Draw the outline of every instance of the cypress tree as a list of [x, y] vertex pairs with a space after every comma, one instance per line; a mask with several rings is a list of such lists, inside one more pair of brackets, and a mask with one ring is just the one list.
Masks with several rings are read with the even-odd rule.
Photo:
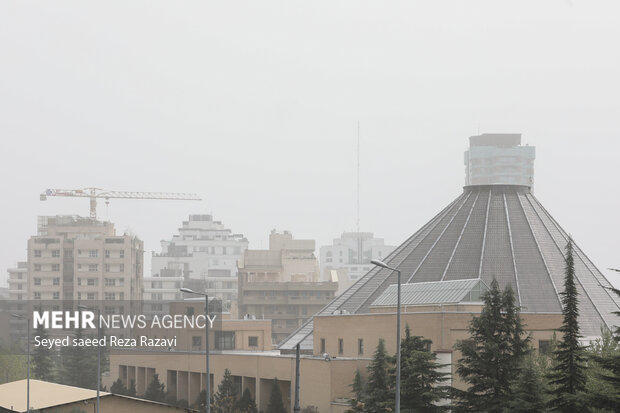
[[232, 375], [229, 369], [225, 368], [224, 375], [222, 380], [218, 386], [218, 390], [214, 396], [214, 409], [216, 413], [233, 413], [236, 402], [236, 398], [237, 394]]
[[119, 378], [111, 385], [110, 392], [114, 394], [125, 395], [127, 392], [127, 390], [121, 379]]
[[456, 399], [454, 411], [499, 413], [508, 408], [512, 395], [512, 387], [519, 373], [522, 360], [528, 352], [527, 346], [531, 337], [526, 337], [512, 288], [506, 287], [503, 294], [494, 278], [489, 291], [482, 295], [484, 304], [480, 316], [473, 318], [469, 326], [472, 341], [458, 341], [455, 348], [462, 353], [462, 358], [458, 361], [457, 372], [470, 387], [465, 391], [453, 389]]
[[[607, 386], [615, 391], [608, 394], [598, 394], [597, 401], [603, 405], [616, 411], [620, 411], [620, 327], [616, 327], [613, 335], [607, 343], [608, 347], [613, 349], [610, 351], [601, 351], [597, 354], [595, 354], [593, 358], [600, 367], [599, 378]], [[620, 298], [620, 290], [613, 288], [609, 289]], [[620, 317], [620, 311], [616, 311], [613, 313]], [[610, 269], [619, 273], [619, 269]]]
[[287, 413], [287, 410], [284, 405], [282, 400], [282, 396], [278, 379], [274, 377], [274, 380], [270, 397], [267, 409], [267, 412], [272, 413]]
[[[61, 347], [62, 369], [61, 379], [62, 384], [91, 389], [96, 389], [97, 385], [97, 347], [73, 346]], [[78, 327], [75, 331], [73, 339], [79, 341], [85, 339], [84, 330]]]
[[[32, 353], [32, 359], [33, 363], [32, 370], [34, 377], [40, 380], [53, 382], [54, 380], [53, 352], [49, 347], [40, 345], [42, 346], [35, 346], [34, 350]], [[49, 337], [43, 326], [40, 323], [34, 333], [34, 336], [38, 336], [42, 340], [46, 339]], [[42, 311], [40, 307], [38, 311]]]
[[391, 382], [389, 374], [390, 360], [385, 348], [385, 341], [380, 338], [374, 354], [372, 362], [368, 368], [369, 372], [368, 380], [366, 388], [365, 401], [365, 409], [370, 412], [376, 413], [392, 411], [394, 408], [394, 390], [390, 385]]
[[352, 390], [355, 395], [355, 400], [359, 401], [363, 401], [365, 388], [364, 382], [360, 372], [358, 368], [355, 375], [353, 382], [350, 386]]
[[[429, 413], [447, 411], [446, 406], [438, 406], [436, 403], [443, 399], [448, 398], [448, 387], [440, 384], [448, 379], [448, 374], [440, 371], [445, 365], [437, 363], [437, 355], [430, 351], [431, 340], [425, 339], [419, 336], [412, 336], [409, 324], [405, 330], [405, 337], [401, 343], [401, 410]], [[395, 380], [395, 367], [390, 371]]]
[[522, 368], [513, 387], [513, 398], [509, 403], [509, 407], [508, 411], [512, 413], [529, 413], [533, 412], [542, 413], [546, 411], [545, 388], [545, 383], [541, 374], [535, 363], [533, 355], [531, 354], [524, 360]]
[[250, 392], [247, 387], [243, 392], [241, 397], [238, 402], [236, 410], [238, 413], [258, 413], [258, 409], [256, 405], [255, 401], [252, 397]]
[[570, 237], [566, 247], [564, 291], [560, 293], [563, 309], [563, 323], [559, 331], [564, 335], [553, 354], [557, 364], [552, 370], [549, 377], [550, 383], [553, 387], [550, 391], [552, 397], [549, 403], [550, 410], [565, 413], [589, 412], [589, 407], [585, 401], [586, 375], [586, 362], [585, 349], [579, 344], [580, 334], [578, 319], [579, 312], [578, 307], [579, 301], [575, 281], [575, 276], [572, 239]]
[[149, 384], [147, 388], [144, 396], [146, 399], [158, 402], [164, 402], [166, 398], [165, 385], [159, 381], [159, 377], [157, 373], [155, 373], [152, 380]]

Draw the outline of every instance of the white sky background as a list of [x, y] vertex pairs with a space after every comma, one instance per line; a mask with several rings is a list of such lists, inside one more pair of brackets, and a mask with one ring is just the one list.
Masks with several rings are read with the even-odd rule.
[[535, 194], [607, 276], [607, 267], [620, 267], [620, 182], [620, 3], [616, 1], [455, 1], [399, 2], [335, 1], [163, 2], [150, 0], [127, 2], [1, 2], [0, 7], [0, 167], [3, 193], [0, 246], [0, 271], [26, 258], [26, 239], [35, 233], [37, 215], [88, 214], [88, 200], [53, 198], [40, 203], [37, 196], [46, 188], [79, 188], [94, 186], [116, 190], [198, 192], [205, 200], [200, 202], [111, 200], [109, 215], [101, 201], [98, 216], [112, 219], [120, 232], [129, 229], [145, 240], [146, 264], [161, 239], [169, 238], [189, 213], [209, 213], [249, 239], [251, 248], [266, 248], [270, 229], [289, 229], [297, 238], [314, 238], [319, 246], [355, 227], [355, 157], [357, 120], [362, 128], [361, 175], [362, 229], [372, 231], [392, 245], [400, 243], [460, 194], [464, 179], [463, 156], [470, 134], [498, 132], [523, 133], [523, 142], [536, 146]]

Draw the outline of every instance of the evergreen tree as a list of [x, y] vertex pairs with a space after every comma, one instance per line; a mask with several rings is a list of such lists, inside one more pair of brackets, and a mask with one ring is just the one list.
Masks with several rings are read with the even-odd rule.
[[237, 394], [233, 378], [230, 370], [226, 368], [224, 372], [224, 376], [218, 387], [218, 391], [214, 394], [214, 409], [216, 413], [233, 413], [235, 407]]
[[[437, 355], [430, 351], [431, 341], [418, 336], [412, 336], [408, 324], [405, 330], [405, 337], [401, 343], [401, 410], [427, 413], [447, 411], [447, 407], [435, 405], [441, 400], [449, 397], [447, 386], [441, 386], [442, 382], [448, 380], [448, 374], [440, 371], [446, 365], [437, 364]], [[390, 371], [395, 379], [395, 368]]]
[[365, 401], [365, 409], [369, 412], [377, 413], [384, 412], [393, 411], [394, 407], [394, 390], [390, 385], [391, 381], [389, 376], [390, 360], [385, 348], [385, 343], [383, 339], [379, 339], [379, 343], [373, 356], [373, 360], [368, 368], [369, 374], [366, 388]]
[[557, 364], [553, 369], [549, 377], [550, 383], [554, 387], [550, 392], [552, 397], [549, 403], [551, 410], [566, 413], [588, 412], [589, 410], [584, 392], [586, 388], [586, 362], [585, 349], [579, 344], [580, 333], [578, 321], [579, 312], [578, 307], [579, 301], [575, 281], [575, 276], [572, 239], [570, 237], [566, 247], [564, 289], [561, 295], [563, 317], [563, 323], [559, 331], [564, 334], [554, 354]]
[[165, 385], [159, 381], [159, 377], [157, 373], [155, 373], [152, 380], [149, 384], [146, 390], [144, 397], [146, 399], [158, 402], [164, 402], [166, 399]]
[[282, 400], [282, 396], [278, 379], [274, 377], [274, 380], [270, 397], [267, 409], [267, 412], [272, 413], [287, 413], [287, 410], [284, 405]]
[[545, 407], [546, 403], [545, 396], [545, 383], [539, 368], [536, 364], [533, 354], [530, 354], [524, 361], [516, 382], [513, 386], [513, 396], [509, 403], [508, 411], [512, 413], [529, 413], [533, 412], [542, 413], [546, 411]]
[[124, 393], [128, 396], [132, 396], [132, 397], [136, 396], [137, 393], [135, 380], [131, 379], [133, 380], [130, 380], [130, 384], [126, 390], [126, 393]]
[[591, 344], [587, 351], [588, 362], [586, 392], [590, 399], [590, 405], [598, 408], [616, 412], [620, 412], [620, 337], [612, 335], [611, 331], [603, 327], [601, 337]]
[[484, 304], [480, 316], [472, 318], [469, 327], [472, 341], [460, 341], [454, 347], [462, 353], [462, 358], [458, 361], [457, 372], [470, 387], [465, 391], [453, 390], [456, 399], [454, 411], [499, 413], [508, 408], [512, 395], [512, 386], [519, 373], [522, 360], [528, 352], [527, 345], [531, 338], [526, 336], [512, 289], [508, 285], [502, 294], [496, 279], [491, 282], [490, 290], [482, 296]]
[[363, 379], [359, 370], [356, 370], [356, 374], [355, 374], [353, 382], [350, 386], [355, 396], [355, 400], [359, 401], [363, 401], [364, 398], [365, 386]]
[[250, 392], [247, 387], [243, 392], [241, 397], [237, 403], [236, 412], [241, 413], [258, 413], [258, 409], [254, 400], [252, 397]]
[[[97, 346], [89, 347], [77, 345], [75, 346], [70, 345], [61, 348], [62, 369], [61, 380], [62, 384], [91, 389], [96, 389], [97, 385]], [[84, 330], [78, 327], [75, 331], [73, 339], [79, 341], [85, 339]]]
[[[35, 346], [35, 347], [32, 353], [32, 363], [33, 361], [32, 372], [34, 377], [40, 380], [54, 382], [54, 369], [53, 352], [48, 346]], [[34, 332], [34, 336], [39, 336], [40, 340], [46, 339], [49, 337], [43, 325], [39, 324]], [[37, 311], [42, 311], [40, 306]]]
[[110, 392], [114, 394], [124, 395], [127, 393], [127, 389], [120, 378], [113, 382], [113, 383], [110, 389]]

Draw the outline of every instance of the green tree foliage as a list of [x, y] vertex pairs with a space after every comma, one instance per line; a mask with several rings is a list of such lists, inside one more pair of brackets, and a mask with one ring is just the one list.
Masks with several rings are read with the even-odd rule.
[[[529, 413], [533, 412], [542, 413], [546, 411], [546, 397], [545, 390], [546, 386], [541, 367], [541, 361], [537, 360], [532, 351], [524, 360], [523, 364], [516, 381], [513, 385], [512, 399], [509, 402], [508, 411], [512, 413]], [[544, 359], [543, 363], [547, 363]]]
[[287, 413], [287, 410], [284, 405], [282, 400], [282, 396], [278, 379], [274, 377], [274, 379], [267, 409], [267, 412], [272, 413]]
[[218, 387], [218, 391], [214, 394], [214, 409], [215, 413], [234, 413], [236, 403], [237, 393], [234, 381], [231, 373], [229, 369], [225, 369], [223, 378]]
[[362, 376], [358, 368], [355, 375], [352, 383], [350, 386], [355, 396], [354, 400], [359, 401], [363, 401], [364, 399], [365, 388], [365, 384]]
[[[193, 404], [193, 408], [197, 409], [201, 412], [206, 411], [206, 390], [203, 389], [199, 394]], [[211, 410], [213, 411], [214, 410], [213, 401], [213, 396], [211, 396], [210, 400], [211, 406]]]
[[[92, 389], [96, 389], [97, 385], [97, 352], [98, 350], [96, 346], [89, 347], [83, 346], [74, 346], [71, 345], [61, 348], [61, 354], [62, 366], [59, 378], [62, 384]], [[79, 328], [75, 330], [74, 339], [79, 340], [86, 338], [83, 329]]]
[[247, 387], [243, 392], [241, 397], [237, 403], [236, 412], [239, 413], [258, 413], [258, 409], [256, 405], [255, 401], [252, 397], [250, 392]]
[[469, 386], [466, 391], [454, 390], [455, 404], [453, 411], [464, 412], [481, 412], [498, 413], [507, 409], [512, 398], [512, 388], [516, 379], [519, 375], [523, 358], [527, 354], [530, 337], [525, 335], [523, 326], [513, 292], [509, 285], [502, 293], [496, 280], [493, 280], [489, 291], [483, 295], [484, 305], [480, 315], [472, 319], [469, 326], [472, 341], [460, 341], [454, 347], [462, 353], [462, 358], [458, 361], [457, 372]]
[[24, 352], [16, 343], [12, 344], [6, 344], [0, 341], [0, 384], [18, 380], [25, 379], [27, 375], [27, 356]]
[[620, 412], [620, 375], [614, 369], [613, 360], [620, 358], [620, 344], [608, 329], [603, 328], [601, 338], [597, 339], [587, 348], [586, 353], [588, 361], [586, 389], [586, 393], [589, 398], [589, 405], [605, 411], [614, 412]]
[[[40, 380], [54, 382], [54, 368], [53, 351], [47, 346], [35, 346], [32, 352], [32, 360], [33, 364], [32, 369], [32, 373], [35, 378]], [[34, 332], [34, 336], [38, 336], [42, 340], [48, 338], [48, 335], [42, 324], [39, 324]], [[41, 311], [41, 307], [37, 310]]]
[[394, 407], [394, 390], [391, 385], [390, 370], [390, 358], [387, 353], [384, 340], [380, 338], [372, 360], [368, 368], [369, 374], [366, 389], [364, 403], [366, 411], [376, 413], [393, 411]]
[[110, 392], [114, 394], [124, 395], [133, 397], [136, 396], [136, 387], [135, 380], [131, 379], [129, 387], [126, 387], [120, 378], [111, 385]]
[[563, 309], [563, 324], [559, 330], [562, 334], [562, 339], [554, 353], [557, 364], [549, 375], [550, 383], [553, 387], [550, 391], [552, 397], [549, 403], [550, 410], [564, 413], [589, 412], [585, 394], [587, 378], [586, 371], [586, 358], [585, 349], [579, 344], [580, 334], [578, 319], [579, 312], [578, 308], [579, 302], [575, 281], [575, 277], [572, 239], [570, 237], [566, 247], [565, 265], [564, 291], [560, 293]]
[[149, 384], [146, 390], [144, 397], [146, 399], [158, 402], [164, 402], [166, 399], [165, 385], [159, 381], [159, 377], [157, 373], [155, 373], [152, 380]]
[[[445, 406], [437, 406], [437, 402], [448, 397], [448, 386], [441, 386], [450, 376], [440, 370], [447, 366], [437, 363], [437, 355], [430, 351], [431, 341], [418, 336], [412, 336], [408, 324], [405, 330], [405, 337], [401, 342], [401, 411], [422, 412], [427, 413], [447, 411]], [[395, 368], [390, 370], [395, 380]]]

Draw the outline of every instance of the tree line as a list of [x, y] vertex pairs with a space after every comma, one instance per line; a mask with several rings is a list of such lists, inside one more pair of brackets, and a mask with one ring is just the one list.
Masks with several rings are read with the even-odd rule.
[[[496, 280], [491, 281], [490, 289], [483, 296], [483, 307], [480, 315], [471, 319], [468, 329], [471, 338], [457, 342], [455, 348], [461, 355], [455, 370], [468, 387], [464, 390], [447, 385], [449, 375], [430, 350], [430, 341], [418, 336], [412, 336], [408, 325], [401, 343], [401, 412], [505, 413], [548, 412], [577, 413], [605, 413], [620, 412], [620, 326], [613, 331], [603, 329], [600, 338], [586, 346], [582, 345], [578, 320], [579, 302], [576, 285], [572, 239], [569, 239], [565, 252], [564, 290], [561, 294], [563, 321], [546, 354], [533, 350], [531, 336], [526, 332], [514, 294], [510, 286], [501, 291]], [[351, 386], [354, 395], [348, 413], [381, 413], [394, 411], [395, 383], [395, 358], [387, 353], [384, 341], [380, 340], [367, 371], [367, 380], [357, 371]], [[620, 297], [620, 290], [610, 289]]]

